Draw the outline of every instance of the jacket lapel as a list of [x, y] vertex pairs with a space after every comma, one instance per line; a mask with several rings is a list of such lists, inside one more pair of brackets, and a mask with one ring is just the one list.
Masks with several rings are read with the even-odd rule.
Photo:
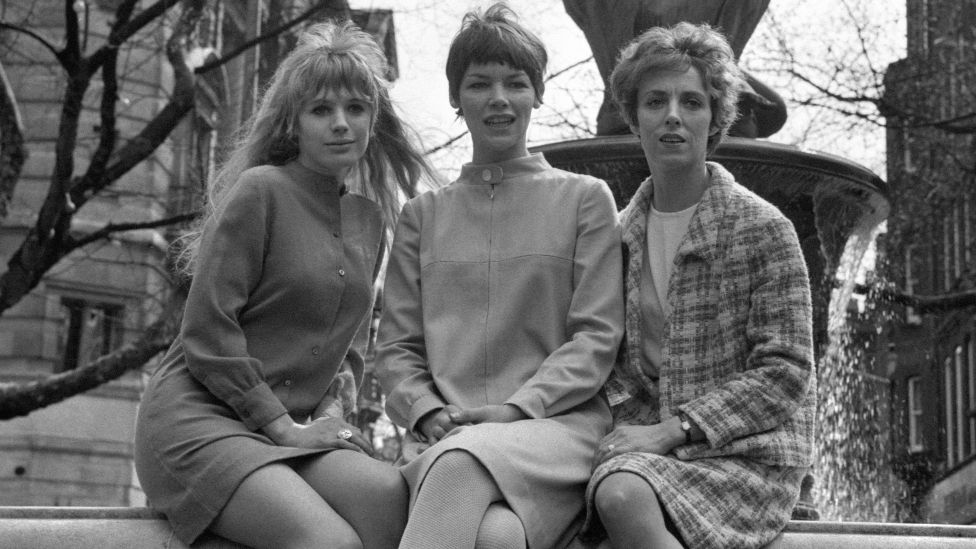
[[733, 180], [731, 174], [720, 165], [709, 162], [708, 164], [711, 180], [702, 197], [690, 223], [687, 236], [680, 245], [675, 258], [675, 265], [685, 261], [687, 256], [695, 256], [700, 257], [707, 261], [715, 260], [720, 249], [720, 239], [729, 190]]

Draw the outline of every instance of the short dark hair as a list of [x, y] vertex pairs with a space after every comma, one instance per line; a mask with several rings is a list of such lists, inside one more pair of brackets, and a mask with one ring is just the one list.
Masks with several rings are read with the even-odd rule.
[[737, 104], [740, 90], [745, 82], [741, 71], [737, 66], [731, 46], [723, 35], [706, 24], [697, 25], [682, 22], [670, 28], [658, 27], [651, 28], [630, 42], [620, 53], [618, 62], [609, 79], [609, 85], [621, 116], [631, 127], [636, 127], [637, 93], [641, 82], [648, 73], [663, 70], [685, 70], [693, 66], [699, 71], [710, 100], [712, 115], [712, 124], [721, 130], [708, 138], [708, 151], [713, 152], [738, 116]]
[[545, 46], [537, 36], [518, 23], [516, 14], [505, 3], [495, 3], [483, 13], [476, 11], [468, 12], [463, 18], [461, 27], [450, 45], [446, 66], [450, 97], [455, 102], [459, 101], [460, 84], [466, 71], [471, 64], [502, 63], [527, 74], [534, 88], [536, 98], [541, 103], [544, 90], [544, 75], [548, 60]]

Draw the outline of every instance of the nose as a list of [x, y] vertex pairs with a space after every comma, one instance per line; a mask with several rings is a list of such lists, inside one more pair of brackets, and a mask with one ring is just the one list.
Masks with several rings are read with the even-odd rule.
[[508, 103], [504, 86], [501, 84], [497, 84], [492, 86], [491, 90], [491, 94], [489, 100], [489, 104], [492, 106], [504, 106]]
[[347, 119], [345, 114], [342, 109], [337, 109], [334, 114], [332, 121], [332, 131], [338, 134], [342, 134], [348, 131], [349, 127]]
[[679, 105], [673, 101], [669, 102], [669, 106], [667, 111], [665, 120], [666, 126], [673, 128], [678, 128], [681, 124], [681, 120], [679, 110]]

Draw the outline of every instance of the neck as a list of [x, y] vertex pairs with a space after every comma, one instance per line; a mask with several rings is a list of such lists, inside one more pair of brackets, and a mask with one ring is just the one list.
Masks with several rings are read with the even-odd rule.
[[686, 209], [697, 203], [701, 198], [709, 183], [709, 177], [707, 168], [704, 164], [694, 169], [686, 170], [668, 170], [656, 171], [652, 169], [653, 181], [653, 205], [656, 210], [663, 212], [674, 212]]
[[350, 172], [351, 168], [346, 167], [333, 170], [327, 169], [309, 162], [299, 156], [297, 160], [304, 167], [309, 170], [320, 174], [327, 177], [334, 178], [340, 185], [345, 182], [346, 178]]
[[499, 163], [518, 158], [529, 156], [528, 148], [524, 145], [520, 147], [501, 152], [493, 151], [484, 151], [474, 150], [472, 157], [472, 164], [486, 164]]

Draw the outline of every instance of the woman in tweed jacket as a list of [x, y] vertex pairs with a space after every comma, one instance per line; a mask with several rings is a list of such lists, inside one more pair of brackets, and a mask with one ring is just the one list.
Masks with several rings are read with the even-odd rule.
[[589, 534], [605, 531], [612, 547], [761, 547], [774, 538], [787, 522], [799, 494], [800, 482], [811, 463], [813, 396], [812, 314], [808, 276], [794, 227], [776, 208], [736, 182], [727, 169], [706, 160], [736, 116], [737, 91], [741, 77], [725, 37], [705, 25], [679, 24], [673, 28], [651, 28], [625, 48], [611, 79], [612, 92], [623, 116], [640, 140], [651, 172], [621, 215], [625, 258], [626, 331], [624, 351], [607, 386], [616, 428], [602, 440], [595, 458], [596, 469], [587, 491]]

